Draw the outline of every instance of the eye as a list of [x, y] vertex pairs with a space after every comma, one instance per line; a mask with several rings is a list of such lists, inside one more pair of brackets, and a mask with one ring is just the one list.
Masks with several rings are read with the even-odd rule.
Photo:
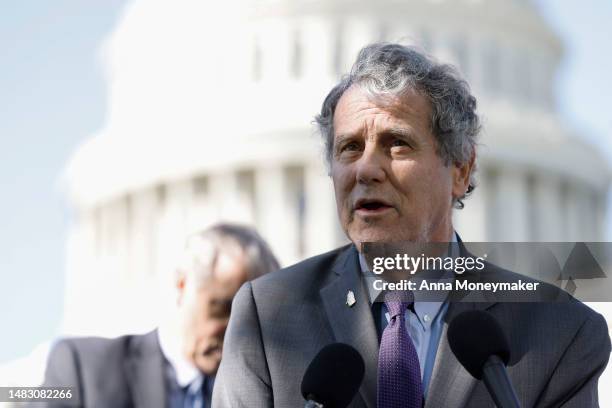
[[231, 309], [231, 300], [227, 299], [213, 299], [210, 303], [210, 315], [213, 317], [222, 317], [229, 316]]
[[355, 142], [348, 142], [341, 147], [341, 151], [355, 151], [359, 149], [359, 144]]
[[352, 152], [356, 152], [360, 150], [361, 148], [360, 144], [356, 141], [346, 141], [338, 146], [337, 150], [337, 154]]
[[410, 147], [408, 143], [401, 139], [394, 139], [391, 145], [393, 147]]

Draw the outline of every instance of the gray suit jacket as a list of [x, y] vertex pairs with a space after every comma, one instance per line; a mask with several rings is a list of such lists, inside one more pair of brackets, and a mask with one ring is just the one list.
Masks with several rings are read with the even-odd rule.
[[129, 335], [113, 339], [93, 338], [78, 338], [61, 340], [55, 345], [50, 354], [45, 375], [45, 386], [68, 386], [76, 388], [77, 399], [70, 403], [37, 404], [32, 406], [106, 408], [112, 407], [121, 408], [162, 408], [166, 406], [166, 397], [164, 373], [164, 358], [160, 348], [156, 330], [144, 335]]
[[[352, 245], [310, 259], [245, 284], [235, 298], [225, 339], [223, 355], [213, 394], [213, 408], [299, 407], [305, 404], [300, 392], [301, 379], [309, 363], [322, 347], [335, 341], [353, 345], [365, 360], [365, 378], [350, 407], [376, 407], [378, 339], [373, 316], [360, 278], [357, 253]], [[451, 303], [447, 312], [426, 401], [426, 408], [495, 407], [493, 402], [482, 382], [475, 379], [461, 366], [450, 349], [446, 337], [448, 322], [461, 311], [472, 309], [485, 309], [497, 318], [509, 338], [513, 355], [508, 371], [523, 407], [597, 407], [597, 382], [609, 359], [610, 343], [605, 319], [578, 301], [572, 300], [556, 303], [503, 303], [497, 302]], [[346, 305], [347, 290], [353, 290], [357, 302], [352, 308]], [[506, 271], [499, 270], [495, 272], [512, 274]]]

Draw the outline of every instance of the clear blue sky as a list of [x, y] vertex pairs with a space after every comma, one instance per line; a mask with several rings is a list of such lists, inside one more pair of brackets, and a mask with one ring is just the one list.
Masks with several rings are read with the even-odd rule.
[[535, 0], [546, 20], [561, 37], [566, 51], [557, 78], [557, 97], [561, 112], [588, 138], [601, 147], [612, 157], [612, 115], [610, 99], [612, 92], [612, 47], [610, 43], [612, 36], [612, 0]]
[[[50, 2], [22, 0], [4, 3], [0, 17], [0, 49], [2, 57], [0, 68], [0, 185], [2, 189], [0, 241], [0, 268], [3, 283], [0, 289], [0, 306], [3, 328], [0, 352], [0, 362], [27, 355], [35, 346], [56, 334], [60, 321], [62, 307], [65, 242], [70, 213], [58, 185], [59, 174], [77, 144], [102, 126], [105, 116], [105, 87], [97, 57], [99, 43], [111, 30], [124, 4], [123, 0], [61, 0]], [[558, 80], [558, 96], [561, 111], [592, 140], [612, 151], [612, 118], [608, 96], [612, 94], [612, 60], [609, 41], [612, 36], [612, 3], [608, 0], [537, 0], [548, 21], [563, 38], [567, 51]]]
[[0, 362], [26, 355], [38, 344], [56, 333], [60, 320], [62, 308], [65, 241], [69, 215], [68, 208], [58, 186], [58, 177], [65, 163], [78, 143], [102, 125], [105, 113], [105, 86], [97, 59], [99, 42], [112, 28], [124, 1], [114, 0], [69, 0], [47, 1], [21, 0], [3, 3], [0, 15], [0, 139], [0, 184], [2, 191], [0, 210], [2, 221], [0, 228], [0, 269], [2, 276], [0, 291], [0, 314], [3, 327], [0, 351]]

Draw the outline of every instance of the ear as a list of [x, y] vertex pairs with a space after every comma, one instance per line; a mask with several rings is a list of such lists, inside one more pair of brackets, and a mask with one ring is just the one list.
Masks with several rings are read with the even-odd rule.
[[475, 160], [476, 156], [474, 152], [473, 152], [470, 160], [464, 163], [455, 162], [453, 165], [453, 187], [452, 194], [454, 199], [457, 199], [465, 195], [468, 189], [472, 172], [474, 169]]
[[176, 298], [177, 306], [181, 304], [185, 295], [186, 281], [186, 275], [183, 271], [177, 270], [175, 273], [175, 280]]

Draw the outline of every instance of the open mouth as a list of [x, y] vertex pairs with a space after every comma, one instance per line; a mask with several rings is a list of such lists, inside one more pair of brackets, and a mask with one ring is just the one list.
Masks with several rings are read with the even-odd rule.
[[392, 206], [382, 201], [371, 199], [373, 200], [365, 199], [361, 199], [363, 200], [358, 200], [355, 206], [355, 210], [361, 213], [372, 214], [382, 212], [386, 210], [392, 209]]

